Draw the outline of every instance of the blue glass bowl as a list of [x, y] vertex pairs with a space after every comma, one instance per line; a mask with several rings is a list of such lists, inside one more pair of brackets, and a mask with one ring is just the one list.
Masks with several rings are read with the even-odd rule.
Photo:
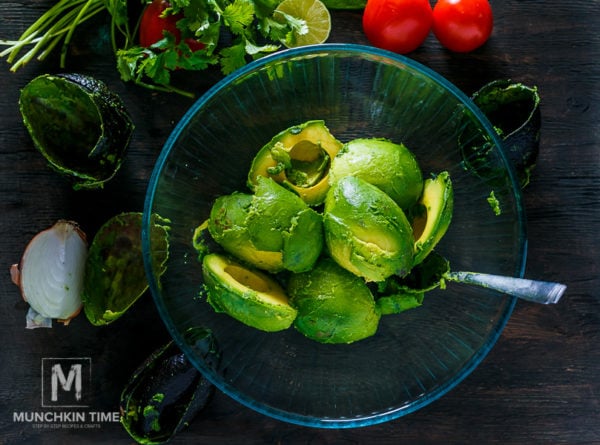
[[[223, 314], [217, 314], [199, 294], [202, 284], [201, 268], [192, 245], [193, 230], [207, 218], [214, 199], [221, 195], [244, 190], [249, 165], [257, 151], [279, 131], [311, 119], [323, 119], [333, 134], [343, 142], [359, 137], [382, 137], [406, 144], [415, 154], [425, 175], [449, 170], [455, 190], [455, 209], [451, 227], [436, 250], [449, 259], [452, 269], [522, 276], [526, 257], [525, 219], [519, 186], [490, 123], [465, 95], [437, 73], [407, 58], [367, 46], [328, 44], [283, 51], [252, 63], [216, 84], [192, 106], [170, 135], [156, 164], [147, 193], [144, 216], [143, 245], [150, 286], [157, 308], [171, 335], [199, 370], [224, 393], [261, 413], [295, 424], [331, 428], [366, 426], [401, 417], [435, 401], [461, 382], [490, 351], [510, 316], [515, 299], [485, 289], [450, 283], [445, 290], [429, 292], [421, 307], [396, 315], [383, 316], [376, 336], [348, 345], [324, 345], [307, 339], [293, 328], [277, 333], [262, 332], [246, 326]], [[158, 280], [152, 274], [148, 234], [149, 216], [155, 212], [171, 221], [170, 248], [167, 272]], [[221, 354], [220, 366], [213, 370], [185, 340], [183, 333], [193, 325], [212, 329]], [[473, 170], [460, 147], [467, 142], [487, 146], [486, 165], [493, 168]], [[502, 212], [497, 216], [488, 200], [493, 192]]]

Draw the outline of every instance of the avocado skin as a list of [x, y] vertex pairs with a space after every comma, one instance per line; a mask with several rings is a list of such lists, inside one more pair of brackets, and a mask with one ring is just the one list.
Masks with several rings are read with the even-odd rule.
[[[189, 426], [190, 422], [205, 408], [212, 399], [215, 388], [192, 364], [174, 341], [170, 341], [155, 351], [134, 371], [120, 396], [120, 422], [132, 438], [139, 444], [159, 444], [166, 443], [182, 430]], [[188, 344], [201, 353], [206, 364], [212, 368], [217, 368], [219, 361], [218, 348], [211, 332], [203, 328], [195, 327], [185, 331], [184, 335]]]
[[[472, 95], [472, 100], [488, 118], [502, 142], [501, 149], [509, 162], [513, 165], [521, 188], [525, 188], [529, 183], [538, 158], [541, 129], [540, 95], [536, 86], [529, 86], [519, 82], [514, 82], [510, 79], [497, 79], [485, 85]], [[480, 176], [493, 182], [501, 183], [505, 175], [504, 166], [497, 157], [490, 142], [475, 144], [461, 142], [471, 140], [471, 134], [462, 135], [459, 141], [466, 166]]]
[[[149, 288], [145, 272], [142, 249], [142, 212], [125, 212], [114, 216], [105, 222], [98, 230], [91, 243], [85, 265], [84, 288], [81, 296], [86, 317], [92, 325], [101, 326], [110, 324], [126, 313], [129, 309], [144, 293]], [[165, 272], [169, 249], [169, 220], [152, 213], [149, 234], [152, 248], [150, 254], [156, 279], [160, 280], [161, 275]]]
[[59, 173], [71, 178], [75, 190], [100, 188], [117, 173], [124, 159], [134, 128], [132, 120], [122, 100], [101, 81], [90, 76], [77, 73], [64, 73], [53, 75], [47, 74], [36, 77], [22, 89], [19, 100], [19, 106], [23, 121], [36, 147], [46, 159], [51, 167]]

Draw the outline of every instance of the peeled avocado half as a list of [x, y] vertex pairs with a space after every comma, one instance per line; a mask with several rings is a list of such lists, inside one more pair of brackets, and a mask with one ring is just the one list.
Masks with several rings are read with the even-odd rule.
[[334, 184], [339, 180], [348, 176], [357, 177], [379, 188], [392, 198], [402, 209], [407, 209], [415, 203], [421, 195], [423, 187], [423, 180], [422, 173], [416, 159], [411, 151], [403, 144], [396, 144], [386, 139], [376, 138], [359, 138], [346, 143], [338, 154], [333, 160], [330, 172], [330, 184]]
[[250, 238], [246, 222], [253, 196], [248, 194], [238, 193], [218, 197], [213, 205], [208, 222], [208, 228], [209, 232], [216, 242], [226, 251], [234, 255], [239, 259], [261, 269], [271, 271], [278, 271], [283, 268], [282, 255], [281, 251], [267, 251], [257, 248]]
[[349, 272], [341, 267], [329, 258], [323, 257], [311, 271], [291, 275], [287, 286], [291, 304], [298, 309], [298, 315], [294, 323], [295, 328], [307, 337], [322, 343], [351, 343], [366, 338], [375, 334], [379, 325], [380, 314], [376, 306], [374, 298], [364, 280]]
[[445, 234], [450, 224], [452, 217], [454, 201], [452, 183], [448, 172], [444, 172], [427, 179], [425, 182], [423, 193], [418, 203], [413, 209], [414, 214], [412, 221], [412, 225], [415, 236], [414, 252], [414, 259], [413, 266], [421, 263], [433, 250]]
[[258, 177], [264, 177], [271, 178], [294, 192], [305, 202], [309, 205], [317, 205], [322, 203], [329, 188], [328, 178], [331, 161], [342, 147], [342, 143], [332, 136], [322, 120], [313, 120], [287, 129], [274, 136], [271, 141], [261, 148], [253, 160], [248, 176], [248, 185], [253, 191], [258, 184]]
[[216, 312], [223, 312], [247, 325], [263, 331], [273, 332], [289, 328], [296, 317], [297, 312], [295, 308], [290, 305], [285, 291], [275, 280], [265, 273], [248, 267], [226, 255], [213, 253], [206, 255], [203, 259], [203, 272], [204, 282], [208, 295], [208, 302]]
[[269, 178], [258, 177], [254, 195], [236, 193], [218, 198], [212, 208], [208, 225], [209, 231], [216, 241], [228, 252], [238, 258], [258, 268], [273, 272], [285, 270], [300, 272], [310, 269], [317, 260], [322, 250], [323, 243], [322, 222], [321, 215], [309, 207], [301, 198]]
[[323, 219], [326, 244], [330, 256], [342, 267], [367, 281], [379, 282], [394, 274], [404, 276], [409, 272], [413, 262], [413, 250], [414, 240], [411, 226], [403, 210], [385, 193], [377, 187], [357, 177], [348, 176], [337, 181], [330, 190], [326, 199]]

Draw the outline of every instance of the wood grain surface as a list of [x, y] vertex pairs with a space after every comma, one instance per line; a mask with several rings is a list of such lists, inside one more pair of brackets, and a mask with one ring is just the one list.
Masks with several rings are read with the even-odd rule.
[[[559, 304], [549, 307], [520, 301], [495, 347], [473, 373], [442, 399], [406, 417], [371, 427], [341, 430], [314, 429], [280, 422], [252, 411], [218, 392], [206, 410], [171, 443], [220, 445], [307, 444], [600, 444], [600, 33], [600, 3], [596, 0], [492, 0], [496, 23], [492, 37], [485, 46], [470, 54], [456, 54], [443, 50], [432, 36], [410, 57], [435, 70], [469, 94], [490, 80], [507, 78], [538, 86], [541, 95], [542, 129], [540, 157], [530, 185], [524, 190], [529, 229], [526, 277], [567, 283], [569, 289]], [[79, 316], [68, 328], [25, 330], [26, 306], [9, 277], [9, 266], [18, 260], [30, 237], [62, 218], [77, 220], [85, 231], [93, 234], [102, 222], [121, 211], [142, 211], [148, 179], [165, 139], [194, 100], [166, 94], [156, 94], [120, 81], [108, 46], [100, 40], [102, 26], [92, 26], [78, 34], [66, 70], [90, 74], [106, 82], [124, 100], [137, 125], [124, 166], [103, 191], [74, 192], [65, 180], [49, 169], [27, 135], [18, 110], [18, 91], [37, 74], [59, 72], [57, 54], [40, 63], [34, 61], [16, 73], [9, 72], [9, 65], [0, 59], [0, 345], [0, 444], [129, 444], [134, 442], [117, 422], [103, 422], [96, 428], [46, 428], [15, 420], [15, 413], [40, 411], [41, 359], [45, 357], [91, 357], [93, 390], [90, 409], [99, 412], [117, 411], [120, 392], [132, 371], [156, 346], [170, 339], [148, 293], [125, 316], [108, 327], [96, 328]], [[15, 38], [54, 2], [50, 0], [3, 0], [0, 18], [0, 38]], [[361, 30], [361, 11], [334, 11], [331, 42], [368, 43]], [[179, 75], [199, 95], [220, 78], [218, 71]]]

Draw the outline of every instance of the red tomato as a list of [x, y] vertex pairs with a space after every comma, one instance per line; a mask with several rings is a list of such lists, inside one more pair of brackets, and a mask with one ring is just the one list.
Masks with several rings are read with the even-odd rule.
[[402, 54], [409, 53], [421, 45], [430, 32], [432, 21], [432, 11], [429, 0], [368, 0], [363, 15], [363, 29], [367, 38], [374, 46]]
[[[164, 32], [166, 31], [174, 35], [177, 43], [181, 40], [181, 32], [176, 26], [176, 22], [184, 16], [181, 14], [169, 15], [163, 18], [161, 15], [166, 8], [170, 7], [170, 3], [165, 0], [153, 0], [143, 11], [139, 29], [139, 35], [140, 45], [144, 47], [149, 47], [153, 44], [164, 38]], [[193, 52], [204, 48], [204, 44], [191, 38], [186, 38], [185, 41]]]
[[444, 47], [456, 52], [466, 52], [474, 50], [484, 44], [491, 35], [493, 26], [493, 15], [489, 0], [439, 0], [433, 8], [433, 31], [435, 36]]

